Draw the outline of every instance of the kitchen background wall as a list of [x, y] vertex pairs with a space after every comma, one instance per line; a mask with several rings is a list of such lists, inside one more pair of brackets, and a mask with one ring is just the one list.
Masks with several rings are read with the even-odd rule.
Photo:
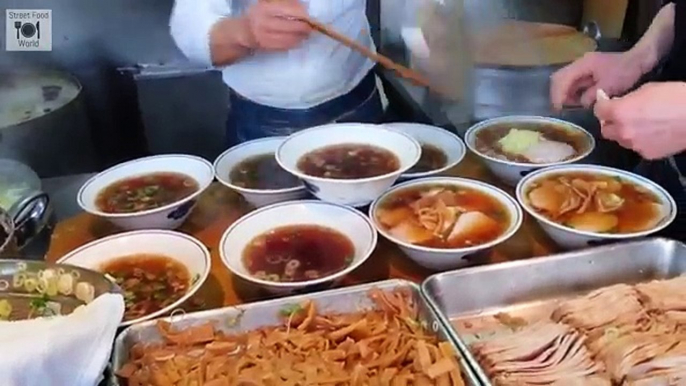
[[[168, 19], [174, 0], [118, 0], [114, 1], [80, 0], [0, 0], [0, 11], [10, 8], [29, 9], [49, 8], [53, 10], [53, 52], [0, 52], [0, 68], [41, 67], [54, 68], [74, 74], [83, 85], [95, 144], [100, 156], [100, 167], [149, 152], [154, 153], [175, 151], [195, 153], [209, 157], [221, 151], [223, 136], [221, 130], [227, 111], [227, 97], [217, 73], [188, 68], [182, 55], [176, 48], [168, 32]], [[152, 69], [138, 69], [137, 64], [153, 65]], [[0, 32], [5, 29], [3, 16], [0, 20]], [[144, 128], [149, 130], [144, 137], [139, 134]], [[203, 145], [197, 145], [202, 137]]]
[[[168, 34], [168, 18], [174, 0], [0, 0], [0, 13], [9, 8], [30, 9], [48, 8], [53, 10], [53, 52], [5, 52], [3, 36], [0, 54], [0, 70], [27, 67], [43, 67], [61, 70], [74, 74], [83, 85], [93, 134], [94, 145], [99, 156], [98, 168], [147, 153], [188, 152], [212, 158], [224, 149], [223, 125], [229, 110], [226, 91], [217, 72], [204, 69], [190, 68]], [[563, 11], [561, 4], [570, 4], [570, 0], [502, 0], [507, 6], [511, 15], [528, 19], [567, 22], [579, 20], [580, 15]], [[371, 0], [369, 4], [369, 13], [372, 17], [372, 33], [378, 37], [380, 8], [378, 0]], [[4, 16], [0, 20], [0, 31], [4, 31]], [[389, 4], [397, 0], [380, 0]], [[660, 0], [630, 0], [644, 2]]]

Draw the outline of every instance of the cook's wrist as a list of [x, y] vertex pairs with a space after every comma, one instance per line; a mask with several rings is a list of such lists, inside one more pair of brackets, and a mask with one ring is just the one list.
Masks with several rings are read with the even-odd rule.
[[630, 63], [638, 67], [638, 68], [642, 74], [646, 74], [653, 70], [658, 64], [660, 59], [656, 48], [651, 45], [637, 45], [624, 54], [628, 57]]

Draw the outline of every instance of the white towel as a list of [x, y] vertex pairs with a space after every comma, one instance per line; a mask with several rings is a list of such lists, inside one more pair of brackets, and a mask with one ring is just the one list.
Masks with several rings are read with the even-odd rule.
[[77, 310], [70, 315], [11, 322], [0, 322], [0, 385], [5, 386], [93, 386], [98, 382], [109, 360], [117, 328], [122, 319], [124, 311], [124, 302], [122, 296], [117, 294], [103, 294], [88, 305]]

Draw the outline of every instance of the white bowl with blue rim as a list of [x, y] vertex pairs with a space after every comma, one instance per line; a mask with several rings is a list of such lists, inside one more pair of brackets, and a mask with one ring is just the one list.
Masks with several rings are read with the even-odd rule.
[[286, 137], [270, 137], [250, 141], [234, 146], [218, 156], [214, 163], [215, 176], [219, 182], [237, 192], [249, 203], [255, 207], [261, 207], [280, 202], [295, 200], [305, 198], [308, 194], [304, 185], [300, 184], [298, 186], [278, 189], [255, 189], [242, 187], [231, 182], [230, 175], [232, 170], [240, 163], [249, 158], [267, 154], [274, 154]]
[[[465, 142], [470, 151], [474, 153], [483, 160], [489, 170], [502, 181], [511, 186], [516, 186], [519, 181], [525, 176], [533, 171], [553, 166], [562, 165], [581, 162], [591, 154], [596, 145], [594, 137], [587, 131], [578, 125], [562, 120], [553, 118], [538, 116], [504, 116], [483, 121], [469, 128], [465, 135]], [[502, 126], [508, 124], [512, 125], [516, 128], [519, 125], [553, 125], [578, 134], [583, 136], [586, 144], [585, 148], [573, 157], [562, 161], [550, 163], [536, 163], [516, 162], [498, 158], [485, 154], [477, 149], [476, 144], [476, 138], [478, 133], [484, 130], [488, 130], [495, 126]]]
[[[321, 200], [337, 204], [358, 207], [366, 206], [394, 184], [398, 178], [415, 164], [420, 159], [421, 149], [419, 142], [407, 134], [378, 125], [358, 123], [342, 123], [319, 126], [298, 132], [288, 137], [278, 148], [276, 154], [277, 161], [281, 167], [301, 179], [310, 193]], [[324, 147], [343, 144], [359, 144], [375, 146], [389, 151], [398, 157], [400, 166], [397, 170], [380, 176], [356, 179], [335, 179], [311, 176], [304, 173], [297, 167], [298, 161], [305, 155], [313, 151]]]
[[466, 148], [464, 142], [455, 134], [441, 127], [416, 123], [389, 123], [384, 125], [385, 127], [400, 131], [411, 136], [415, 139], [422, 145], [430, 145], [442, 151], [446, 157], [446, 163], [442, 167], [432, 170], [424, 172], [411, 172], [411, 170], [402, 174], [399, 179], [404, 180], [436, 176], [444, 173], [458, 165], [464, 159], [466, 152]]
[[[532, 173], [523, 178], [516, 187], [516, 195], [517, 199], [526, 212], [534, 217], [545, 233], [561, 247], [565, 249], [577, 249], [602, 244], [627, 240], [648, 236], [664, 229], [675, 220], [677, 213], [677, 206], [672, 196], [662, 187], [649, 179], [633, 173], [614, 168], [595, 165], [565, 165], [543, 169]], [[664, 216], [655, 227], [643, 231], [630, 233], [601, 233], [578, 230], [550, 220], [534, 209], [526, 197], [533, 184], [551, 176], [565, 173], [586, 173], [619, 178], [623, 180], [628, 181], [653, 193], [664, 206]]]
[[[454, 177], [432, 177], [408, 181], [397, 185], [373, 202], [369, 210], [371, 220], [377, 230], [381, 235], [395, 244], [412, 260], [422, 266], [433, 270], [442, 271], [463, 267], [470, 262], [465, 258], [473, 254], [487, 250], [511, 238], [521, 226], [523, 221], [523, 213], [518, 203], [509, 194], [498, 188], [480, 181], [470, 179]], [[407, 189], [413, 189], [425, 187], [429, 188], [435, 186], [452, 186], [472, 189], [485, 194], [497, 200], [509, 214], [510, 221], [504, 232], [496, 239], [486, 243], [462, 248], [436, 248], [412, 244], [392, 236], [378, 220], [376, 214], [377, 210], [384, 202], [395, 194]]]
[[[371, 255], [377, 245], [377, 232], [367, 216], [353, 208], [315, 200], [303, 200], [275, 204], [258, 209], [240, 218], [225, 231], [219, 243], [219, 252], [223, 263], [233, 274], [255, 285], [276, 294], [303, 293], [317, 291], [329, 288], [338, 283], [347, 275], [364, 263]], [[351, 241], [354, 247], [354, 255], [350, 264], [342, 270], [314, 280], [291, 282], [278, 282], [260, 279], [250, 274], [244, 263], [243, 252], [256, 237], [278, 228], [296, 225], [316, 225], [332, 229], [341, 233]]]
[[209, 275], [211, 266], [211, 256], [206, 246], [198, 240], [188, 235], [179, 232], [164, 230], [141, 230], [117, 234], [96, 240], [82, 246], [70, 252], [57, 261], [61, 264], [68, 264], [101, 272], [103, 267], [110, 262], [123, 257], [145, 254], [150, 255], [162, 256], [172, 259], [186, 268], [189, 274], [190, 280], [186, 293], [176, 301], [164, 308], [136, 319], [123, 322], [120, 326], [126, 326], [168, 314], [178, 308], [198, 291]]
[[[208, 161], [197, 156], [178, 154], [160, 155], [141, 158], [116, 165], [94, 176], [84, 183], [77, 195], [78, 204], [86, 212], [109, 221], [121, 228], [127, 230], [152, 229], [176, 229], [184, 222], [194, 207], [201, 193], [208, 188], [214, 178], [214, 172], [212, 164]], [[198, 183], [198, 189], [190, 195], [167, 205], [152, 209], [129, 213], [108, 213], [101, 210], [96, 203], [99, 193], [112, 184], [119, 181], [155, 173], [165, 173], [179, 173], [190, 177]]]

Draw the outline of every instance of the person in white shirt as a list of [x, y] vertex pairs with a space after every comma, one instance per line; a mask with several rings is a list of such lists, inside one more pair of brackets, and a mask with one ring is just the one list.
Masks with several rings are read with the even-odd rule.
[[383, 110], [373, 71], [374, 63], [360, 54], [321, 34], [313, 32], [308, 24], [298, 18], [308, 15], [372, 49], [375, 49], [369, 30], [365, 0], [175, 0], [170, 22], [171, 34], [180, 50], [193, 62], [222, 69], [224, 82], [229, 86], [231, 109], [227, 125], [227, 136], [231, 144], [268, 136], [287, 135], [301, 129], [332, 122], [379, 122]]

